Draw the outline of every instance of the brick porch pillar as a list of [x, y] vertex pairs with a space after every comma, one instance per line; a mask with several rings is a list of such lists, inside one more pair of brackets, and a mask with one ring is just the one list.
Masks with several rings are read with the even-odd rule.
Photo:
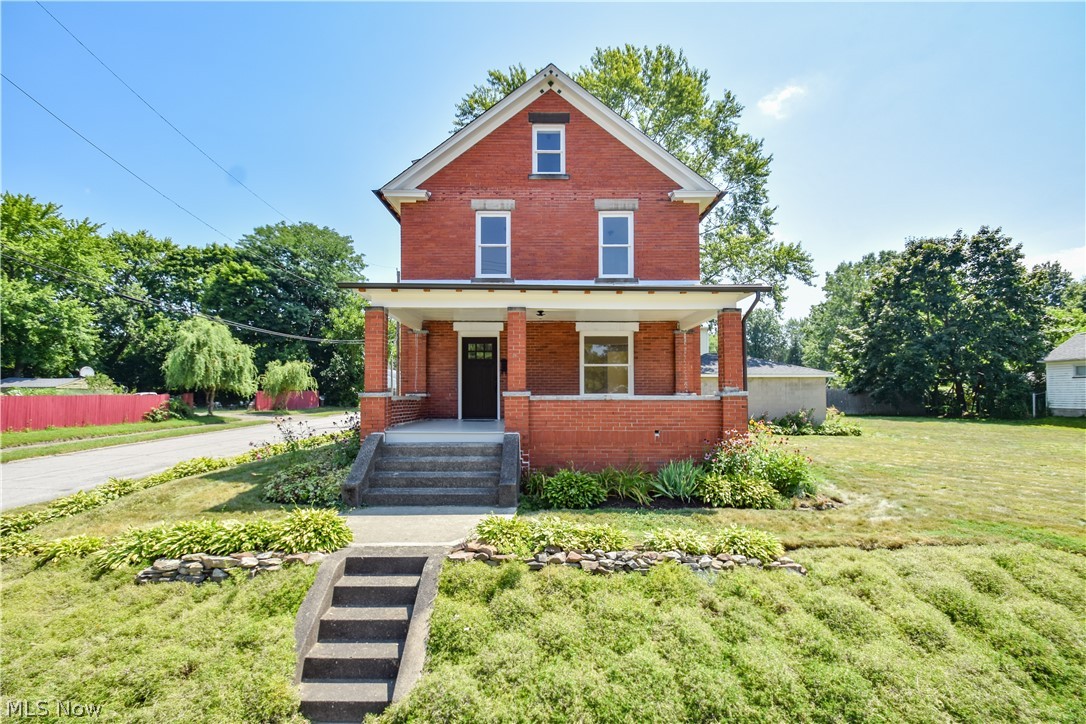
[[382, 307], [369, 307], [365, 313], [365, 327], [366, 331], [364, 349], [365, 360], [364, 389], [360, 399], [360, 433], [363, 438], [371, 432], [383, 432], [387, 426], [391, 396], [388, 386], [388, 351], [387, 330], [388, 318], [386, 309]]
[[675, 330], [674, 335], [674, 388], [675, 394], [700, 394], [700, 327], [692, 330]]
[[748, 404], [745, 380], [745, 344], [742, 314], [739, 309], [722, 309], [718, 314], [718, 381], [722, 407], [722, 436], [726, 436], [734, 432], [743, 432], [747, 429], [748, 413]]
[[404, 394], [425, 394], [427, 390], [427, 349], [429, 332], [425, 330], [415, 330], [403, 327], [401, 334], [400, 364], [401, 368], [401, 388]]
[[507, 391], [503, 393], [504, 416], [506, 433], [520, 433], [522, 450], [527, 450], [528, 446], [530, 393], [527, 389], [526, 364], [526, 310], [522, 308], [508, 308], [507, 312], [506, 329]]

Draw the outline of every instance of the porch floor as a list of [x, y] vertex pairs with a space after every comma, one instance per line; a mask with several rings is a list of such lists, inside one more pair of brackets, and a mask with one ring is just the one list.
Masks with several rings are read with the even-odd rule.
[[432, 419], [415, 421], [393, 426], [385, 430], [385, 442], [390, 444], [403, 443], [431, 443], [454, 442], [483, 443], [502, 443], [505, 430], [504, 420], [476, 420]]

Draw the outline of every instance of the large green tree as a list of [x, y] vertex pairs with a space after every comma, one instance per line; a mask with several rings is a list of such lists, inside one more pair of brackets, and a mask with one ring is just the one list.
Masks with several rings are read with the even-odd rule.
[[70, 376], [81, 366], [92, 363], [101, 341], [95, 306], [89, 302], [101, 298], [100, 284], [107, 283], [117, 257], [112, 248], [98, 233], [99, 226], [87, 220], [69, 220], [60, 215], [61, 207], [51, 203], [39, 203], [33, 197], [4, 192], [0, 206], [0, 312], [3, 318], [0, 363], [5, 373], [17, 375]]
[[[716, 96], [711, 92], [709, 72], [692, 66], [683, 53], [663, 44], [654, 48], [629, 46], [596, 49], [588, 63], [572, 77], [605, 104], [727, 194], [702, 224], [701, 269], [703, 281], [744, 283], [762, 281], [771, 285], [773, 302], [779, 311], [785, 301], [788, 279], [793, 278], [809, 284], [814, 274], [812, 259], [798, 242], [779, 241], [773, 235], [775, 208], [770, 205], [767, 186], [772, 156], [765, 152], [762, 141], [738, 130], [743, 107], [727, 89]], [[456, 106], [454, 130], [463, 127], [529, 78], [522, 64], [503, 70], [490, 70], [484, 82], [474, 87]]]
[[855, 327], [858, 323], [858, 311], [857, 302], [860, 295], [870, 288], [873, 279], [890, 265], [898, 255], [895, 251], [882, 251], [863, 256], [858, 262], [841, 262], [833, 272], [828, 272], [823, 286], [824, 301], [813, 306], [803, 323], [802, 338], [802, 354], [803, 364], [819, 369], [832, 370], [842, 359], [841, 344], [844, 330]]
[[[352, 239], [329, 228], [309, 223], [284, 224], [258, 227], [240, 240], [235, 254], [211, 269], [201, 299], [204, 309], [227, 319], [283, 333], [318, 338], [331, 326], [333, 310], [348, 304], [349, 293], [335, 286], [338, 281], [364, 279], [365, 260], [354, 250]], [[262, 367], [272, 360], [305, 360], [313, 362], [319, 373], [331, 362], [333, 351], [330, 345], [275, 337], [238, 329], [239, 338], [256, 347], [256, 363]]]
[[1021, 248], [999, 230], [982, 227], [976, 234], [908, 241], [904, 252], [858, 297], [858, 325], [847, 332], [843, 359], [838, 368], [853, 391], [869, 391], [876, 400], [922, 399], [934, 411], [947, 415], [1012, 416], [1024, 414], [1029, 391], [1027, 374], [1034, 370], [1044, 346], [1040, 331], [1042, 308], [1022, 260]]
[[213, 414], [215, 397], [218, 392], [227, 392], [246, 397], [255, 394], [257, 378], [252, 348], [233, 337], [225, 325], [202, 318], [193, 318], [180, 325], [177, 332], [175, 346], [169, 352], [163, 365], [167, 384], [170, 389], [186, 391], [203, 390], [206, 394], [208, 415]]
[[1030, 281], [1040, 301], [1045, 307], [1042, 328], [1046, 349], [1051, 350], [1077, 333], [1086, 332], [1086, 278], [1076, 281], [1070, 271], [1064, 269], [1059, 262], [1046, 262], [1034, 266], [1030, 273]]

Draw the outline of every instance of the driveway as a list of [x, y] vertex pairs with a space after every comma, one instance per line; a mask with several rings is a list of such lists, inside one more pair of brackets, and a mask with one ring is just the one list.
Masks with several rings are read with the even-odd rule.
[[[219, 457], [239, 454], [251, 449], [253, 443], [278, 442], [283, 439], [274, 423], [235, 429], [117, 446], [11, 462], [0, 465], [0, 510], [6, 510], [34, 503], [43, 502], [101, 485], [111, 477], [124, 478], [138, 478], [166, 469], [179, 462], [196, 457]], [[294, 421], [304, 419], [315, 433], [329, 432], [342, 427], [348, 416], [344, 414], [326, 417], [302, 418], [293, 416]]]

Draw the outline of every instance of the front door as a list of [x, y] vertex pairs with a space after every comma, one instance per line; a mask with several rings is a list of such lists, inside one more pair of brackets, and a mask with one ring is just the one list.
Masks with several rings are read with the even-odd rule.
[[498, 415], [498, 363], [497, 338], [463, 338], [461, 354], [461, 418], [466, 419], [496, 419]]

